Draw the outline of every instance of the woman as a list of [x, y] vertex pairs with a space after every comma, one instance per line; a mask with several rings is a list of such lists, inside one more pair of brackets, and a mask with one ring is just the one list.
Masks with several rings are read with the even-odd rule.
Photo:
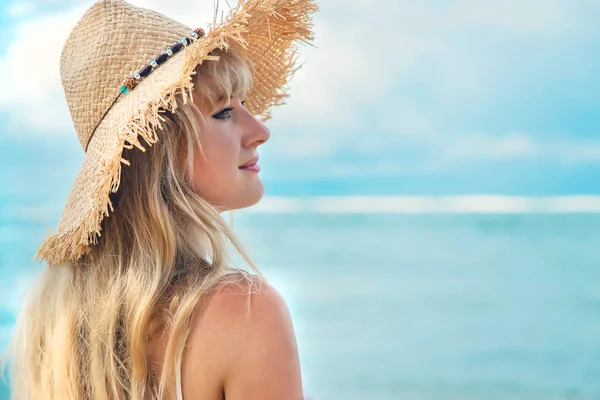
[[[312, 41], [312, 14], [317, 10], [312, 0], [249, 0], [241, 3], [209, 31], [193, 30], [159, 13], [133, 6], [122, 0], [100, 0], [85, 13], [66, 41], [61, 57], [61, 78], [77, 135], [86, 154], [55, 233], [44, 241], [35, 257], [48, 263], [18, 318], [10, 348], [13, 396], [20, 399], [262, 399], [302, 399], [302, 386], [297, 346], [289, 313], [284, 299], [261, 275], [219, 213], [255, 205], [264, 193], [258, 174], [258, 147], [268, 141], [270, 133], [263, 123], [269, 116], [269, 107], [282, 103], [286, 94], [284, 88], [294, 70], [296, 43]], [[228, 244], [232, 244], [256, 275], [233, 268], [228, 262]]]

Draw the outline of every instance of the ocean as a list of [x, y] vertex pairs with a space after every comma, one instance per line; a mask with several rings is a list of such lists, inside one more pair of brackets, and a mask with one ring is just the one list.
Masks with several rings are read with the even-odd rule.
[[[566, 207], [534, 210], [508, 198], [484, 201], [471, 198], [464, 203], [492, 205], [493, 210], [479, 207], [456, 207], [456, 198], [441, 212], [413, 205], [426, 203], [425, 199], [385, 198], [383, 203], [395, 205], [385, 208], [375, 199], [299, 199], [265, 198], [256, 208], [234, 212], [234, 228], [261, 269], [286, 298], [295, 327], [301, 359], [305, 391], [316, 400], [460, 399], [467, 400], [600, 399], [600, 214]], [[55, 224], [60, 208], [55, 204], [42, 208], [5, 193], [0, 198], [0, 350], [6, 345], [23, 294], [32, 278], [41, 269], [30, 259], [47, 228], [39, 221]], [[0, 389], [0, 399], [9, 397], [5, 383]], [[438, 205], [440, 199], [428, 199]]]

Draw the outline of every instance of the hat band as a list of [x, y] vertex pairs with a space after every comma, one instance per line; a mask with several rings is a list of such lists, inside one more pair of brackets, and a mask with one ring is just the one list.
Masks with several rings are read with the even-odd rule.
[[[190, 38], [185, 38], [166, 49], [165, 53], [162, 54], [152, 60], [138, 72], [133, 75], [126, 78], [121, 86], [118, 94], [106, 111], [104, 115], [100, 120], [101, 121], [119, 98], [122, 95], [126, 95], [130, 90], [134, 89], [141, 80], [146, 77], [161, 64], [163, 64], [167, 59], [180, 51], [184, 46], [188, 46], [194, 40], [202, 37], [205, 35], [205, 31], [201, 28], [197, 28], [190, 34]], [[97, 127], [100, 122], [98, 122], [86, 144], [84, 151], [86, 152]]]
[[127, 94], [130, 90], [134, 89], [141, 80], [146, 77], [161, 64], [174, 54], [178, 53], [184, 46], [191, 44], [193, 40], [203, 37], [206, 32], [201, 28], [197, 28], [190, 34], [191, 38], [184, 38], [170, 47], [166, 49], [166, 51], [152, 60], [138, 72], [133, 75], [126, 78], [120, 88], [120, 93]]

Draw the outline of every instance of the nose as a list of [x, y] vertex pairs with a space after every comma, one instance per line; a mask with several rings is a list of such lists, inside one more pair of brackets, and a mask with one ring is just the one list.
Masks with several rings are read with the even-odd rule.
[[270, 136], [270, 131], [268, 127], [263, 123], [257, 119], [254, 115], [248, 113], [247, 125], [244, 147], [254, 146], [258, 147], [260, 145], [265, 143], [269, 140]]

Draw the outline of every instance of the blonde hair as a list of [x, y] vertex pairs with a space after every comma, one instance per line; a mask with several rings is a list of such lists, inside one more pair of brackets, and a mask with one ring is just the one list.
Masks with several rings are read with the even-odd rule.
[[[120, 191], [112, 199], [116, 206], [114, 212], [104, 220], [102, 234], [92, 251], [75, 262], [51, 266], [42, 272], [21, 310], [7, 354], [10, 358], [12, 398], [27, 399], [160, 399], [174, 397], [175, 387], [193, 312], [200, 299], [207, 295], [221, 282], [236, 282], [249, 294], [267, 280], [261, 274], [217, 209], [192, 189], [181, 162], [183, 153], [189, 166], [193, 161], [193, 146], [200, 146], [202, 119], [198, 109], [191, 101], [184, 104], [180, 96], [175, 112], [165, 112], [159, 143], [143, 151], [137, 149], [125, 150], [124, 155], [132, 164], [122, 171]], [[230, 49], [215, 52], [222, 57], [218, 62], [206, 61], [197, 67], [194, 94], [202, 96], [213, 104], [219, 95], [244, 97], [251, 85], [251, 68], [241, 55]], [[157, 372], [148, 360], [148, 341], [163, 328], [168, 332], [162, 367]], [[257, 275], [229, 266], [229, 243], [233, 246]], [[213, 253], [210, 263], [205, 259], [208, 252]]]

